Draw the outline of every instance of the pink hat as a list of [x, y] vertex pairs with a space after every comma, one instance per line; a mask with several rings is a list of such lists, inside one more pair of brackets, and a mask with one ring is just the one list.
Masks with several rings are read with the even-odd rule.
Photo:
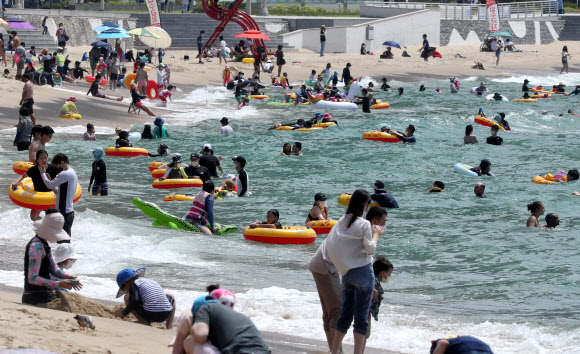
[[222, 304], [229, 307], [233, 308], [235, 304], [236, 300], [235, 294], [228, 290], [222, 288], [218, 288], [209, 293], [211, 294], [210, 295], [214, 297]]
[[323, 119], [332, 119], [332, 117], [329, 113], [325, 113], [323, 117]]

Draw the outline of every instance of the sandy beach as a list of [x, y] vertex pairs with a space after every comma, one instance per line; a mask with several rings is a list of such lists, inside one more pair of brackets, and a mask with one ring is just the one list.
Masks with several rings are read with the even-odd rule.
[[[351, 72], [355, 78], [368, 76], [378, 80], [384, 76], [391, 80], [410, 82], [443, 79], [455, 76], [462, 78], [473, 77], [507, 77], [519, 75], [558, 76], [561, 68], [561, 49], [566, 44], [572, 56], [570, 60], [570, 72], [580, 72], [580, 65], [576, 56], [580, 51], [580, 42], [556, 42], [548, 45], [516, 45], [525, 52], [515, 53], [502, 53], [500, 65], [495, 67], [495, 53], [480, 53], [478, 45], [443, 47], [436, 49], [443, 55], [443, 59], [430, 58], [428, 63], [419, 58], [418, 47], [409, 47], [412, 58], [401, 58], [401, 50], [393, 49], [396, 58], [392, 60], [380, 59], [378, 54], [365, 56], [327, 53], [323, 58], [317, 53], [304, 50], [284, 53], [288, 64], [282, 70], [288, 73], [291, 83], [306, 80], [312, 69], [320, 72], [328, 62], [340, 74], [347, 62], [352, 63]], [[95, 318], [96, 331], [79, 331], [73, 313], [24, 305], [20, 301], [21, 289], [0, 287], [0, 348], [34, 347], [61, 353], [162, 353], [170, 351], [167, 346], [174, 332], [114, 319], [106, 309], [110, 304], [100, 303], [92, 314]], [[115, 92], [102, 88], [101, 93], [118, 97], [124, 95], [124, 102], [119, 102], [68, 92], [73, 91], [86, 93], [90, 85], [83, 82], [76, 85], [64, 82], [62, 88], [34, 87], [35, 112], [37, 124], [61, 127], [91, 123], [97, 126], [111, 128], [120, 126], [127, 130], [134, 124], [151, 123], [154, 119], [143, 112], [139, 114], [128, 114], [130, 95], [127, 89], [119, 89]], [[222, 85], [221, 72], [225, 64], [220, 65], [217, 57], [202, 65], [197, 63], [193, 49], [189, 51], [167, 50], [163, 61], [171, 67], [171, 81], [181, 89], [173, 98], [181, 98], [193, 89], [208, 85], [217, 86]], [[264, 336], [274, 353], [318, 353], [327, 352], [325, 342], [264, 331]], [[6, 128], [16, 125], [23, 83], [15, 80], [0, 79], [0, 94], [3, 98], [3, 104], [0, 108], [0, 122]], [[69, 96], [77, 96], [76, 105], [83, 116], [82, 120], [69, 120], [58, 117], [59, 109]], [[72, 47], [67, 52], [73, 62], [89, 51], [90, 47]], [[246, 78], [250, 78], [253, 70], [252, 64], [230, 62], [239, 70], [244, 71]], [[481, 61], [485, 67], [485, 71], [471, 69], [473, 61]], [[158, 110], [151, 108], [162, 117], [172, 112], [168, 110]], [[384, 353], [387, 351], [368, 348], [367, 353]], [[155, 79], [154, 65], [150, 64], [150, 78]], [[268, 74], [262, 74], [261, 81], [269, 84]], [[184, 55], [189, 55], [191, 59], [187, 61], [182, 60]], [[345, 346], [345, 352], [352, 351], [351, 346]], [[454, 54], [460, 54], [466, 58], [456, 58]], [[86, 61], [82, 66], [90, 70]], [[171, 117], [166, 122], [171, 125]], [[127, 66], [130, 72], [132, 64]]]

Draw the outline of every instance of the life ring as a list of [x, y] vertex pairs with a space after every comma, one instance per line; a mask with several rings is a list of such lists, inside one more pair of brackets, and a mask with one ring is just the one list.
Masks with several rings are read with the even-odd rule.
[[377, 103], [371, 106], [370, 105], [370, 109], [388, 109], [390, 106], [390, 104], [386, 102], [383, 102], [377, 101]]
[[537, 94], [533, 94], [529, 96], [532, 98], [551, 98], [552, 96], [551, 94], [547, 93], [541, 93]]
[[286, 93], [285, 96], [285, 98], [291, 99], [295, 100], [293, 99], [296, 99], [296, 93]]
[[119, 148], [113, 147], [109, 147], [105, 148], [105, 155], [109, 156], [124, 157], [134, 157], [142, 155], [144, 156], [148, 156], [148, 152], [147, 150], [142, 148], [128, 147], [123, 147]]
[[165, 175], [166, 169], [156, 169], [152, 171], [151, 172], [152, 177], [157, 179], [163, 177]]
[[537, 184], [551, 184], [558, 183], [553, 181], [552, 181], [541, 176], [536, 176], [532, 178], [531, 182]]
[[478, 176], [477, 173], [474, 172], [469, 169], [473, 168], [474, 167], [465, 164], [459, 163], [457, 163], [454, 167], [454, 171], [459, 174], [461, 174], [472, 177], [476, 177]]
[[474, 122], [484, 126], [490, 127], [496, 125], [494, 126], [498, 126], [500, 130], [505, 130], [505, 128], [494, 121], [485, 117], [477, 116], [474, 118]]
[[314, 130], [323, 129], [323, 127], [319, 127], [303, 128], [294, 129], [290, 126], [282, 126], [278, 127], [274, 130], [281, 131], [293, 130], [298, 131], [307, 131]]
[[365, 140], [369, 140], [394, 143], [402, 141], [396, 136], [385, 132], [373, 131], [368, 131], [370, 132], [366, 132], [361, 136]]
[[[486, 96], [485, 95], [485, 100], [488, 101], [495, 101], [494, 96], [494, 94], [490, 94]], [[500, 95], [501, 99], [501, 101], [508, 102], [509, 100], [508, 98], [502, 95]]]
[[[238, 71], [236, 67], [230, 67], [231, 79], [229, 80], [233, 80], [234, 77], [238, 75]], [[226, 69], [223, 69], [222, 72], [222, 79], [225, 74]]]
[[78, 114], [59, 114], [59, 117], [69, 119], [82, 119], [82, 115]]
[[[34, 186], [31, 178], [26, 178], [22, 181], [22, 185], [13, 190], [12, 185], [9, 186], [9, 196], [12, 202], [17, 205], [28, 209], [45, 210], [56, 205], [56, 196], [52, 191], [48, 192], [38, 192], [34, 190]], [[75, 203], [79, 200], [82, 194], [82, 187], [77, 183], [75, 194], [73, 201]]]
[[544, 92], [544, 88], [542, 86], [538, 86], [536, 87], [530, 90], [533, 92]]
[[149, 80], [146, 92], [147, 96], [150, 100], [154, 100], [159, 98], [159, 91], [157, 85], [157, 83], [153, 80]]
[[331, 126], [335, 126], [338, 125], [334, 122], [325, 122], [321, 123], [317, 123], [312, 125], [312, 127], [322, 128], [326, 128]]
[[317, 235], [313, 229], [300, 226], [286, 226], [281, 229], [265, 228], [250, 228], [249, 226], [244, 229], [243, 234], [245, 239], [264, 243], [277, 244], [310, 244], [315, 242]]
[[173, 194], [165, 196], [162, 200], [163, 202], [178, 201], [193, 201], [195, 200], [195, 196], [193, 195]]
[[163, 165], [166, 163], [155, 161], [153, 161], [149, 163], [148, 168], [150, 171], [151, 173], [154, 170], [159, 168], [159, 166]]
[[[472, 87], [470, 90], [470, 93], [475, 94], [479, 93], [478, 92], [477, 89], [478, 89], [477, 85], [476, 87]], [[488, 93], [489, 91], [490, 90], [486, 88], [483, 92], [482, 90], [481, 93]]]
[[266, 95], [249, 95], [250, 98], [255, 99], [262, 100], [267, 99], [270, 97]]
[[[338, 197], [338, 203], [342, 205], [348, 206], [350, 202], [352, 195], [351, 193], [344, 193]], [[380, 207], [380, 204], [376, 202], [371, 201], [370, 207], [375, 207], [373, 206]]]
[[307, 227], [311, 228], [315, 231], [317, 235], [322, 234], [328, 234], [332, 228], [337, 222], [337, 220], [315, 220], [307, 223]]
[[130, 84], [133, 83], [136, 77], [136, 74], [134, 73], [129, 73], [125, 78], [124, 83], [125, 81], [125, 85], [129, 90], [130, 88]]
[[539, 102], [538, 99], [529, 98], [527, 99], [516, 99], [512, 101], [514, 102]]
[[34, 166], [34, 164], [30, 162], [26, 161], [18, 161], [13, 164], [13, 170], [16, 174], [21, 175], [22, 175], [27, 172], [30, 168]]
[[568, 94], [570, 93], [566, 92], [553, 91], [549, 93], [555, 94], [570, 95]]
[[247, 63], [255, 63], [255, 59], [253, 58], [244, 58], [243, 57], [242, 62]]
[[182, 178], [180, 179], [166, 179], [162, 181], [155, 179], [152, 183], [153, 188], [160, 189], [188, 188], [189, 187], [203, 187], [203, 181], [199, 179], [186, 179]]
[[[93, 83], [95, 81], [95, 77], [89, 75], [84, 77], [86, 82]], [[99, 81], [99, 85], [105, 85], [109, 82], [107, 81], [109, 80], [102, 78], [100, 82]]]

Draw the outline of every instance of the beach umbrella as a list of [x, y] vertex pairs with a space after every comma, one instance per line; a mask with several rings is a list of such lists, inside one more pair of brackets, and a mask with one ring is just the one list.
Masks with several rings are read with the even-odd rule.
[[500, 37], [512, 39], [510, 38], [512, 37], [510, 33], [506, 31], [497, 31], [499, 32], [495, 32], [488, 35], [490, 37]]
[[111, 26], [103, 25], [92, 29], [95, 31], [100, 31], [98, 32], [109, 30], [119, 30], [127, 32], [126, 31], [126, 30], [118, 26], [113, 27]]
[[110, 27], [119, 27], [119, 28], [121, 27], [118, 23], [112, 22], [106, 22], [102, 25]]
[[156, 48], [167, 48], [171, 46], [172, 40], [170, 35], [166, 31], [159, 27], [148, 26], [143, 28], [159, 37], [159, 38], [145, 36], [141, 36], [140, 39], [142, 43], [150, 47]]
[[383, 45], [396, 48], [401, 49], [401, 47], [397, 42], [391, 41], [385, 41], [383, 44]]
[[4, 20], [0, 18], [0, 28], [2, 28], [6, 30], [10, 27], [9, 23]]
[[20, 18], [10, 18], [6, 20], [8, 22], [10, 30], [11, 29], [35, 29], [37, 28], [24, 20]]
[[127, 33], [141, 37], [149, 37], [158, 39], [162, 38], [160, 36], [144, 28], [136, 28], [131, 30]]
[[98, 41], [93, 43], [90, 45], [97, 48], [108, 48], [108, 43], [102, 41]]
[[101, 39], [110, 39], [125, 38], [129, 38], [131, 37], [127, 32], [126, 30], [114, 29], [111, 29], [104, 31], [94, 37]]
[[270, 41], [270, 38], [265, 34], [258, 30], [248, 30], [241, 33], [235, 35], [233, 36], [239, 38], [256, 39], [262, 39]]

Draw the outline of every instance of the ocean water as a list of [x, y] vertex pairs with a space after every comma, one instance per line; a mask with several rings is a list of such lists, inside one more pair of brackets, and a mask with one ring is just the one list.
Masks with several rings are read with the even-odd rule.
[[[314, 116], [314, 107], [273, 107], [255, 99], [250, 106], [238, 111], [232, 93], [220, 87], [206, 87], [193, 90], [167, 106], [178, 113], [164, 115], [171, 137], [162, 141], [185, 157], [209, 142], [222, 160], [225, 173], [234, 173], [231, 156], [246, 156], [252, 197], [220, 199], [215, 206], [216, 222], [238, 225], [240, 231], [226, 236], [209, 236], [158, 228], [130, 202], [135, 196], [157, 204], [177, 216], [189, 209], [189, 202], [160, 202], [170, 191], [152, 189], [148, 164], [152, 158], [125, 159], [105, 157], [111, 194], [106, 198], [87, 195], [92, 148], [112, 146], [110, 129], [96, 126], [98, 142], [82, 142], [85, 120], [73, 127], [58, 128], [48, 147], [50, 157], [59, 152], [67, 153], [85, 191], [76, 209], [72, 243], [85, 257], [77, 262], [72, 271], [84, 282], [83, 295], [114, 301], [116, 290], [115, 275], [120, 269], [146, 267], [148, 275], [176, 294], [178, 311], [187, 310], [208, 284], [216, 283], [237, 293], [237, 309], [251, 317], [259, 329], [324, 340], [318, 295], [307, 264], [325, 235], [320, 236], [315, 244], [295, 246], [268, 245], [244, 240], [241, 232], [248, 223], [264, 219], [268, 209], [278, 208], [283, 225], [302, 225], [317, 191], [326, 193], [332, 219], [339, 219], [346, 209], [337, 203], [338, 195], [360, 188], [369, 190], [374, 179], [383, 179], [401, 207], [390, 211], [385, 232], [380, 238], [377, 253], [385, 255], [395, 266], [391, 282], [385, 286], [385, 299], [368, 346], [410, 353], [427, 353], [431, 340], [450, 334], [474, 335], [489, 343], [496, 353], [580, 353], [579, 227], [578, 200], [571, 192], [580, 189], [578, 182], [540, 186], [529, 182], [534, 175], [580, 167], [578, 160], [580, 118], [559, 113], [578, 108], [579, 98], [558, 96], [536, 103], [487, 102], [466, 92], [484, 79], [492, 92], [499, 92], [511, 99], [521, 97], [520, 87], [524, 77], [497, 79], [474, 77], [463, 80], [460, 94], [450, 95], [448, 81], [425, 82], [428, 92], [418, 92], [419, 83], [390, 83], [394, 87], [405, 87], [405, 94], [375, 93], [375, 97], [391, 103], [391, 109], [365, 114], [361, 112], [329, 111], [341, 125], [310, 132], [266, 131], [270, 124]], [[0, 238], [0, 283], [22, 287], [24, 246], [32, 236], [28, 211], [11, 204], [7, 194], [8, 186], [16, 177], [11, 168], [13, 161], [26, 160], [27, 154], [15, 152], [11, 144], [16, 128], [0, 130], [0, 187], [4, 190], [0, 210], [3, 232]], [[505, 145], [463, 145], [464, 126], [472, 124], [481, 143], [489, 135], [489, 128], [472, 123], [480, 106], [489, 114], [504, 111], [513, 131], [500, 133]], [[362, 133], [385, 126], [402, 131], [409, 123], [416, 126], [417, 145], [391, 144], [361, 140]], [[528, 202], [543, 200], [547, 212], [558, 213], [562, 224], [556, 230], [525, 228]], [[475, 178], [454, 174], [454, 163], [478, 164], [484, 158], [491, 160], [493, 177]], [[550, 77], [526, 77], [535, 84], [567, 83], [571, 91], [580, 80], [579, 74]], [[280, 156], [284, 142], [302, 141], [304, 157]], [[230, 137], [219, 135], [220, 117], [228, 116], [236, 133]], [[488, 199], [474, 199], [473, 185], [485, 181]], [[445, 193], [427, 193], [435, 179], [446, 183]], [[267, 90], [271, 101], [281, 101], [285, 91]], [[154, 151], [159, 141], [140, 141], [137, 145]], [[134, 125], [130, 131], [142, 131], [142, 125]], [[431, 93], [439, 85], [444, 93]], [[353, 343], [350, 332], [344, 341]]]

